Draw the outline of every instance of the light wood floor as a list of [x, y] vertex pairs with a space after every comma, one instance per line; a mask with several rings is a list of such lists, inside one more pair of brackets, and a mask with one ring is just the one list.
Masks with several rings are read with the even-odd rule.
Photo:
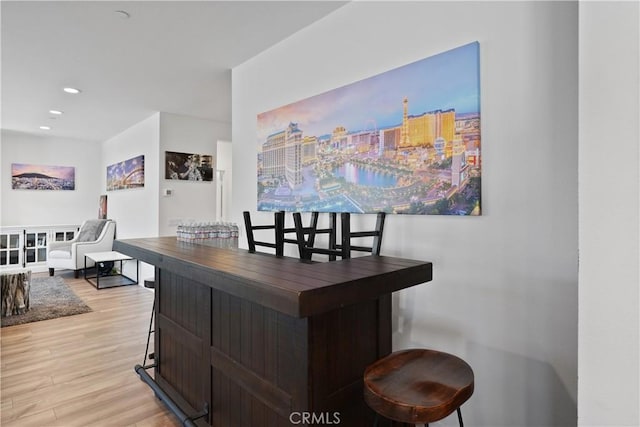
[[144, 353], [153, 299], [153, 293], [139, 286], [129, 286], [97, 290], [83, 279], [74, 279], [71, 272], [56, 273], [94, 310], [90, 313], [15, 326], [0, 329], [0, 423], [3, 427], [56, 426], [178, 426], [179, 422], [138, 376], [134, 371], [134, 365], [143, 363]]

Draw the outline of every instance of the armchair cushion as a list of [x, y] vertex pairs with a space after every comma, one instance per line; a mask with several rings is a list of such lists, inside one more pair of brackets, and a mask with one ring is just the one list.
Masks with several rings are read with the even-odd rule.
[[70, 259], [71, 257], [71, 246], [67, 246], [69, 247], [60, 248], [56, 250], [53, 250], [48, 253], [48, 257], [50, 258], [61, 259]]
[[92, 242], [97, 240], [101, 233], [107, 220], [103, 219], [94, 219], [85, 221], [75, 241], [78, 242]]

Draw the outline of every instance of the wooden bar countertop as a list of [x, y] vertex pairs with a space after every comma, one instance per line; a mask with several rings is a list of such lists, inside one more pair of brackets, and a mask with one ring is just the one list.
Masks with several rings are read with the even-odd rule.
[[426, 282], [432, 279], [432, 262], [382, 256], [365, 256], [329, 262], [308, 263], [292, 257], [281, 257], [260, 253], [249, 253], [246, 249], [232, 248], [221, 248], [178, 241], [175, 236], [118, 240], [114, 242], [113, 249], [164, 270], [168, 270], [216, 289], [292, 316], [301, 318], [315, 315]]

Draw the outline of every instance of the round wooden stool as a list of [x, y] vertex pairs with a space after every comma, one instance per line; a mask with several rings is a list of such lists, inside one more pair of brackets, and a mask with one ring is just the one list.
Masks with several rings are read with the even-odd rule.
[[379, 415], [395, 421], [412, 424], [425, 424], [441, 420], [457, 409], [460, 426], [463, 426], [460, 406], [472, 396], [474, 389], [474, 374], [472, 369], [465, 361], [451, 354], [427, 349], [413, 349], [394, 352], [368, 366], [364, 375], [364, 398], [369, 407]]

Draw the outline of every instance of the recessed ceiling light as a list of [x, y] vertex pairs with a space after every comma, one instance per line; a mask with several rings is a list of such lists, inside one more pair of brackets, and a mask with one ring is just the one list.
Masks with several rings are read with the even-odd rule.
[[49, 113], [55, 115], [62, 115], [63, 113], [62, 111], [56, 110], [49, 110]]
[[74, 94], [78, 94], [82, 91], [81, 90], [74, 88], [70, 87], [67, 87], [63, 88], [63, 91], [67, 93]]
[[39, 128], [42, 130], [51, 130], [51, 127], [49, 126], [40, 126]]

